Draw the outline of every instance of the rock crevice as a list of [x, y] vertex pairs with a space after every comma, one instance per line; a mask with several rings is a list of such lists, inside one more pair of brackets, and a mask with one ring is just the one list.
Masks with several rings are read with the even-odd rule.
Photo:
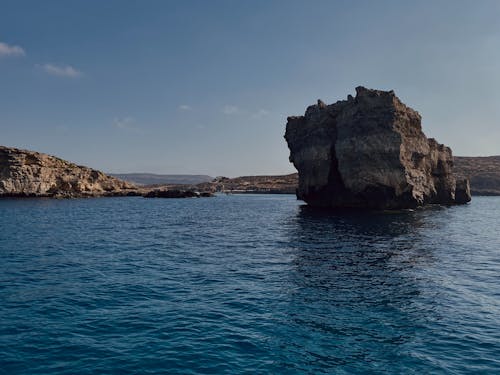
[[453, 159], [451, 149], [426, 136], [422, 131], [420, 114], [402, 103], [393, 91], [382, 91], [356, 87], [356, 98], [349, 95], [348, 99], [329, 105], [321, 101], [307, 108], [304, 116], [288, 117], [285, 137], [290, 150], [290, 160], [299, 172], [298, 198], [313, 206], [340, 208], [364, 208], [387, 209], [411, 208], [428, 204], [458, 204], [470, 201], [470, 193], [467, 180], [457, 181], [453, 174]]

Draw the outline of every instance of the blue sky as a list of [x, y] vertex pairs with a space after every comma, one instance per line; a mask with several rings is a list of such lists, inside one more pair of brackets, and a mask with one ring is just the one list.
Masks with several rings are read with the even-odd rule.
[[48, 1], [0, 1], [0, 144], [45, 152], [109, 172], [197, 173], [213, 175], [281, 174], [294, 171], [283, 136], [287, 115], [299, 115], [319, 98], [328, 103], [344, 98], [359, 85], [381, 89], [394, 89], [403, 101], [421, 113], [425, 133], [452, 147], [456, 155], [500, 155], [500, 0], [462, 1], [457, 0], [411, 1], [259, 1], [121, 1], [82, 0]]

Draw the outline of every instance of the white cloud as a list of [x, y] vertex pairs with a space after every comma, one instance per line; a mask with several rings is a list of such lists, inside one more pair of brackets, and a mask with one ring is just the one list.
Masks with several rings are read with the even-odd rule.
[[181, 111], [191, 111], [192, 109], [192, 107], [188, 105], [184, 104], [182, 105], [181, 105], [177, 108]]
[[48, 74], [56, 76], [72, 78], [77, 78], [81, 76], [82, 72], [68, 65], [58, 66], [59, 65], [47, 64], [43, 64], [45, 65], [41, 65], [41, 68]]
[[22, 47], [18, 46], [9, 45], [5, 43], [1, 42], [0, 43], [0, 57], [13, 57], [24, 56], [26, 55], [25, 51]]
[[222, 112], [226, 115], [231, 115], [239, 113], [240, 111], [238, 107], [229, 105], [227, 105], [223, 108]]

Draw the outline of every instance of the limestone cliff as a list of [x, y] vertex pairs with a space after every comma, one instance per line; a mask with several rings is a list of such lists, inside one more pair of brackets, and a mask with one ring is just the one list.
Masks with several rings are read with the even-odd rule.
[[465, 203], [470, 200], [468, 181], [464, 180], [458, 184], [452, 172], [453, 162], [451, 149], [424, 135], [421, 128], [421, 118], [418, 113], [401, 102], [392, 91], [382, 91], [356, 87], [357, 95], [328, 106], [320, 101], [315, 105], [308, 107], [304, 116], [288, 117], [285, 137], [290, 150], [290, 160], [299, 172], [298, 198], [313, 206], [344, 208], [367, 208], [386, 209], [411, 208], [430, 203], [448, 204]]
[[134, 185], [106, 175], [99, 171], [86, 167], [76, 165], [53, 156], [36, 152], [0, 146], [0, 196], [35, 197], [76, 197], [99, 196], [126, 195], [134, 191]]

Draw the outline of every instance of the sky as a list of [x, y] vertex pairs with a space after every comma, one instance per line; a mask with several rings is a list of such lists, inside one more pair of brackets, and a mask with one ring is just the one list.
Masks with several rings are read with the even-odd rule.
[[84, 165], [114, 173], [136, 172], [201, 174], [230, 176], [291, 173], [295, 170], [288, 160], [289, 153], [284, 137], [287, 116], [303, 114], [307, 106], [321, 99], [328, 104], [346, 98], [358, 85], [385, 90], [393, 89], [402, 100], [421, 114], [424, 133], [451, 147], [455, 155], [500, 155], [500, 0], [463, 1], [459, 0], [406, 1], [294, 0], [203, 1], [50, 0], [44, 1], [0, 0], [0, 144], [48, 153]]

